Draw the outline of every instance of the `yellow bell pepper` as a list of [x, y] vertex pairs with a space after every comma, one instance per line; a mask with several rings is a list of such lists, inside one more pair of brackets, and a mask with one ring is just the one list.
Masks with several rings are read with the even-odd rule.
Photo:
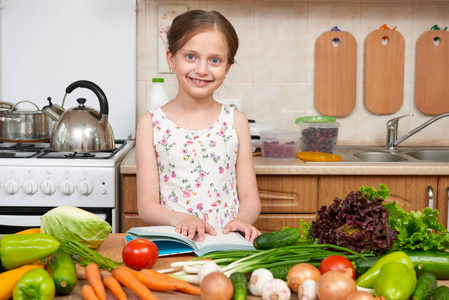
[[4, 272], [0, 274], [0, 300], [7, 300], [12, 298], [13, 294], [13, 290], [17, 283], [24, 274], [28, 271], [33, 269], [40, 268], [44, 269], [45, 265], [42, 263], [37, 263], [33, 264], [25, 265], [24, 266]]

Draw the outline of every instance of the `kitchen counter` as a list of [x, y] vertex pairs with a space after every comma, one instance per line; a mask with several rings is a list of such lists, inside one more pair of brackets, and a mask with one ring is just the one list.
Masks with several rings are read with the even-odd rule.
[[[98, 252], [107, 257], [109, 257], [117, 261], [122, 262], [121, 252], [125, 244], [124, 238], [126, 234], [122, 233], [117, 234], [111, 234], [102, 244], [97, 250]], [[159, 258], [153, 268], [157, 270], [165, 269], [169, 268], [171, 263], [175, 261], [185, 261], [195, 256], [184, 253], [183, 255], [179, 255], [168, 257]], [[160, 299], [175, 300], [182, 299], [201, 299], [200, 296], [195, 296], [173, 291], [167, 292], [152, 292]], [[83, 285], [87, 284], [86, 280], [79, 279], [76, 287], [72, 292], [72, 293], [66, 296], [58, 296], [54, 299], [68, 300], [83, 299], [81, 295], [81, 290]], [[124, 290], [130, 300], [139, 299], [131, 290], [124, 288]], [[445, 281], [438, 281], [438, 285], [449, 286], [449, 280]], [[108, 299], [116, 299], [109, 290], [106, 290]], [[247, 299], [250, 300], [260, 299], [262, 298], [248, 295]], [[78, 268], [79, 278], [84, 275], [82, 268]], [[292, 294], [291, 299], [297, 299], [296, 294]], [[109, 272], [102, 272], [102, 276], [109, 274]]]
[[[449, 174], [449, 163], [398, 162], [381, 163], [355, 162], [320, 162], [306, 163], [299, 159], [272, 159], [255, 156], [254, 163], [256, 175], [445, 175]], [[124, 161], [121, 166], [121, 174], [136, 174], [136, 169], [135, 148]]]

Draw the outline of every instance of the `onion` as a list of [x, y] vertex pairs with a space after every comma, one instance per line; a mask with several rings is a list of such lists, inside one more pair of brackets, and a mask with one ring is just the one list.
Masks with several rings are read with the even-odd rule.
[[230, 300], [233, 295], [233, 286], [231, 280], [227, 276], [220, 272], [216, 271], [208, 274], [203, 279], [200, 284], [200, 295], [202, 299], [226, 300]]
[[347, 300], [349, 295], [357, 291], [356, 282], [352, 278], [352, 270], [348, 268], [341, 271], [329, 271], [323, 274], [317, 283], [317, 294], [319, 299], [328, 300]]
[[307, 279], [313, 279], [316, 283], [320, 279], [321, 275], [320, 271], [314, 266], [308, 263], [301, 263], [292, 267], [289, 271], [287, 275], [287, 282], [289, 287], [293, 292], [298, 293], [299, 286]]
[[348, 300], [385, 300], [385, 298], [383, 297], [378, 298], [374, 297], [371, 293], [364, 291], [357, 291], [352, 293], [351, 293], [347, 299]]

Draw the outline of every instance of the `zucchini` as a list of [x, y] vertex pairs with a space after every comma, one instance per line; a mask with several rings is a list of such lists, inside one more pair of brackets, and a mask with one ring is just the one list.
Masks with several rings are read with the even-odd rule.
[[297, 243], [300, 238], [302, 233], [301, 233], [300, 229], [296, 228], [288, 228], [277, 231], [264, 233], [263, 233], [254, 239], [254, 248], [261, 250], [267, 250], [275, 248], [282, 247], [290, 245]]
[[[446, 252], [442, 251], [423, 251], [403, 250], [409, 257], [413, 263], [416, 272], [418, 277], [427, 272], [432, 273], [440, 280], [449, 279], [449, 256]], [[364, 273], [369, 269], [370, 265], [363, 259], [360, 258], [355, 260], [355, 265], [356, 273], [357, 277]], [[374, 256], [372, 257], [365, 257], [372, 263], [373, 263], [383, 256]]]
[[436, 289], [435, 290], [432, 296], [432, 299], [435, 300], [445, 300], [449, 299], [449, 288], [445, 286], [441, 286]]
[[434, 274], [432, 273], [424, 272], [418, 279], [416, 287], [412, 297], [413, 300], [429, 300], [432, 295], [434, 291], [437, 287], [437, 280]]
[[233, 293], [232, 300], [245, 300], [247, 295], [247, 284], [248, 280], [245, 274], [241, 272], [234, 272], [229, 277], [232, 283], [234, 291]]
[[66, 252], [58, 251], [49, 256], [47, 261], [46, 268], [52, 277], [55, 284], [56, 292], [61, 295], [65, 295], [70, 293], [75, 287], [77, 283], [77, 276], [74, 262], [70, 254]]

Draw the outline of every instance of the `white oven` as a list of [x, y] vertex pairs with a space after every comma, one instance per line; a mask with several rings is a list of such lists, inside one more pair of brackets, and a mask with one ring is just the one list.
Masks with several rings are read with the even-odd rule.
[[110, 151], [85, 153], [55, 152], [48, 150], [48, 143], [30, 144], [0, 143], [0, 234], [15, 232], [40, 225], [40, 217], [52, 208], [63, 205], [76, 206], [93, 213], [110, 223], [113, 228], [113, 232], [121, 232], [121, 189], [120, 164], [134, 146], [134, 140], [116, 140], [116, 150]]

